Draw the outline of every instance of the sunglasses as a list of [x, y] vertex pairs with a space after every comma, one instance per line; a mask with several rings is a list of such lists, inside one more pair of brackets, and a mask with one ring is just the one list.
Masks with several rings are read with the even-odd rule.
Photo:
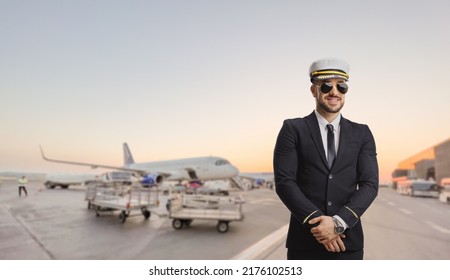
[[[332, 89], [333, 88], [333, 84], [329, 82], [325, 82], [327, 83], [323, 83], [320, 87], [321, 92], [325, 94], [329, 93]], [[342, 94], [346, 94], [348, 90], [348, 86], [346, 83], [342, 82], [336, 84], [336, 86], [338, 91]], [[317, 87], [319, 87], [318, 85]]]

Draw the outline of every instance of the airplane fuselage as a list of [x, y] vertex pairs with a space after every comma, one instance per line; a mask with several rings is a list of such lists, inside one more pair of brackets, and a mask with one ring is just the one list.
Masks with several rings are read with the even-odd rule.
[[128, 168], [146, 170], [150, 173], [155, 172], [171, 174], [165, 179], [170, 180], [209, 180], [224, 179], [236, 176], [239, 174], [239, 170], [225, 159], [220, 157], [208, 156], [210, 157], [202, 157], [190, 158], [171, 160], [157, 161], [145, 163], [138, 163], [130, 164]]

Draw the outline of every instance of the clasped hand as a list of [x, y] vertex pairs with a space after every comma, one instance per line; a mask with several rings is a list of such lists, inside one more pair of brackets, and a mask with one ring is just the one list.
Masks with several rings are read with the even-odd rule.
[[338, 252], [346, 250], [345, 246], [342, 240], [346, 236], [343, 234], [339, 235], [335, 233], [332, 217], [323, 215], [312, 219], [309, 222], [309, 224], [314, 224], [318, 223], [318, 225], [312, 228], [311, 232], [318, 242], [324, 245], [327, 251], [332, 252]]

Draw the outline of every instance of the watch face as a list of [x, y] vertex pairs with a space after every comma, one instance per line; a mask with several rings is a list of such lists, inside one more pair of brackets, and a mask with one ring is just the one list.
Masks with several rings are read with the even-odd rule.
[[344, 232], [344, 228], [337, 219], [333, 218], [333, 220], [335, 228], [335, 233], [338, 234], [342, 234]]

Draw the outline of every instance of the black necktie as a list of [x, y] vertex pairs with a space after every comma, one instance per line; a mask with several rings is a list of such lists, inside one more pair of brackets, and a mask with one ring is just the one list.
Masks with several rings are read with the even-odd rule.
[[327, 148], [328, 158], [327, 156], [328, 164], [329, 168], [331, 168], [336, 156], [335, 146], [334, 135], [334, 129], [332, 124], [327, 124], [326, 126], [328, 131], [327, 138]]

